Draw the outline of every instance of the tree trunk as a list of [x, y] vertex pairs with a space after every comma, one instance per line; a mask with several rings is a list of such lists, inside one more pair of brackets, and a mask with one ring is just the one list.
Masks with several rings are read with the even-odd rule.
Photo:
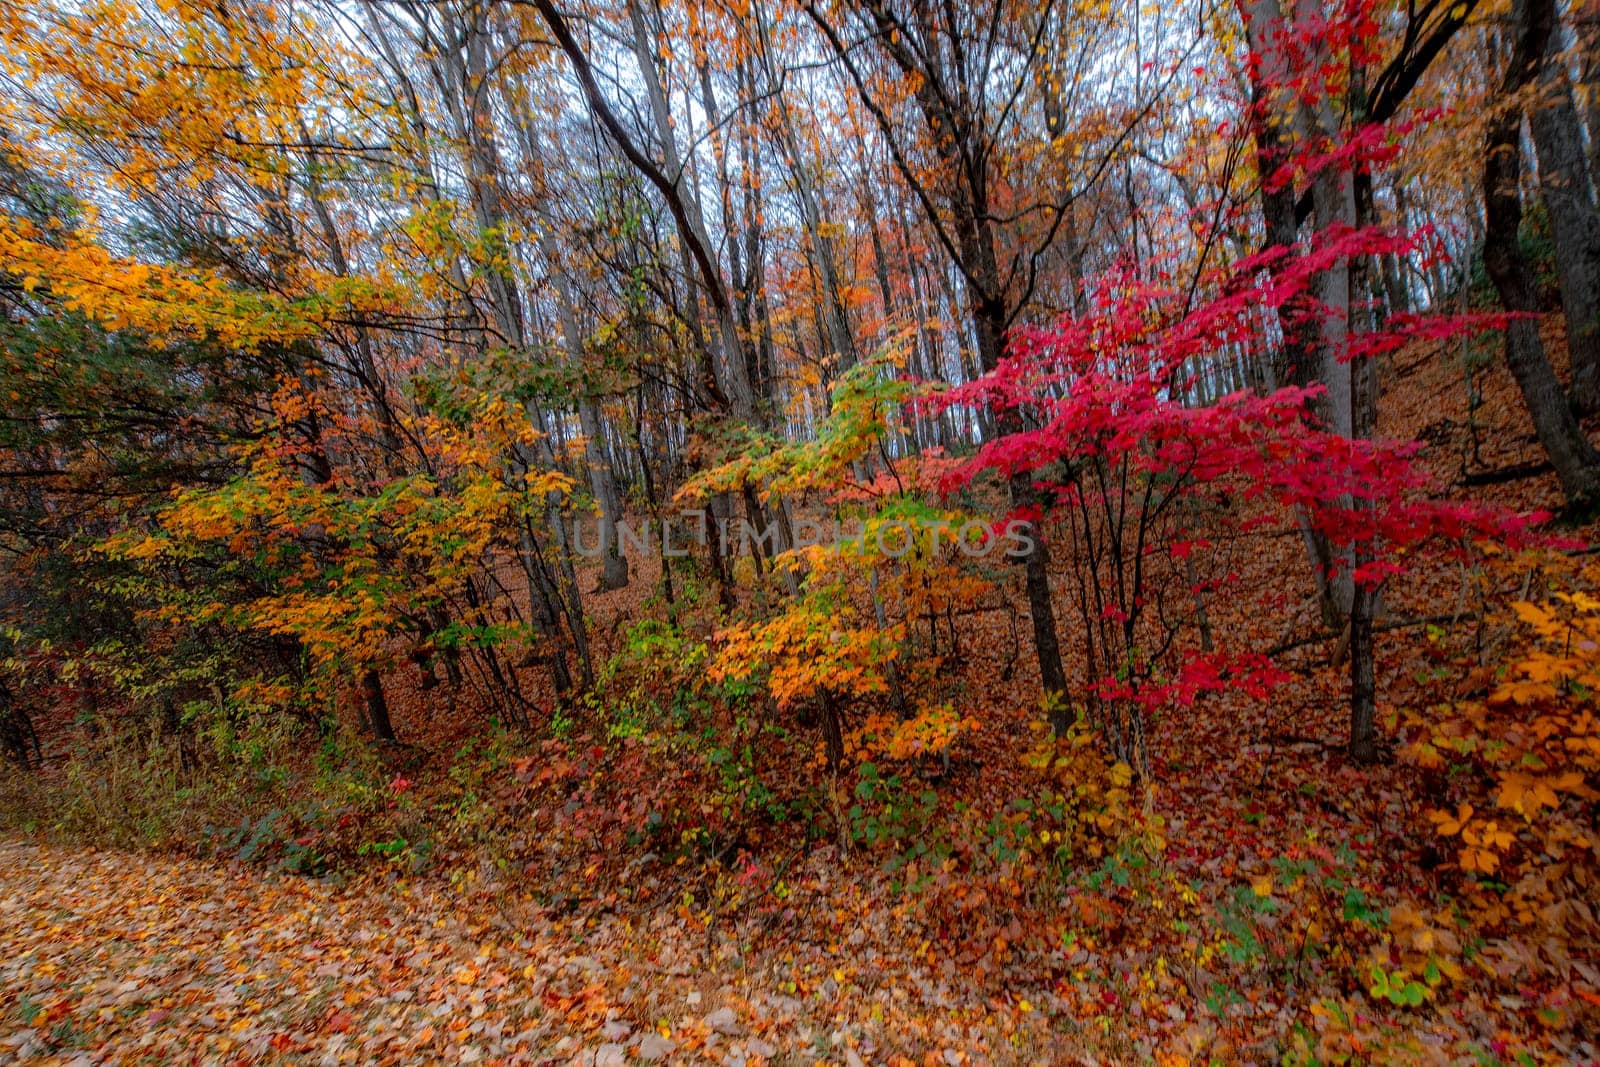
[[[655, 132], [662, 145], [665, 174], [670, 175], [673, 189], [683, 209], [685, 224], [697, 246], [710, 252], [718, 246], [710, 241], [699, 198], [693, 186], [686, 181], [686, 172], [656, 55], [656, 33], [637, 2], [630, 0], [628, 7], [635, 58], [647, 96]], [[721, 390], [730, 400], [731, 414], [744, 421], [754, 420], [755, 406], [750, 360], [739, 337], [733, 304], [719, 262], [710, 265], [716, 276], [704, 279], [708, 287], [715, 284], [720, 290], [711, 295], [716, 326], [713, 334], [720, 359], [719, 373]]]
[[363, 673], [360, 683], [366, 718], [375, 738], [381, 742], [392, 743], [396, 741], [396, 735], [392, 723], [380, 676], [377, 671], [369, 669]]
[[[1326, 428], [1344, 438], [1355, 438], [1356, 365], [1347, 359], [1351, 328], [1353, 266], [1349, 258], [1341, 258], [1316, 276], [1319, 330], [1316, 340], [1318, 378], [1326, 390], [1321, 412]], [[1336, 164], [1326, 166], [1315, 179], [1312, 190], [1317, 233], [1327, 233], [1357, 224], [1354, 174]], [[1324, 558], [1318, 561], [1328, 575], [1325, 586], [1324, 615], [1331, 625], [1345, 625], [1354, 606], [1353, 557], [1350, 544], [1332, 544], [1319, 537], [1313, 543], [1326, 546]], [[1316, 112], [1302, 111], [1307, 140], [1322, 144], [1331, 141], [1338, 125], [1326, 101]]]
[[1600, 4], [1593, 0], [1581, 0], [1572, 5], [1570, 17], [1578, 44], [1579, 72], [1588, 142], [1587, 162], [1592, 185], [1600, 198]]
[[1351, 690], [1351, 715], [1348, 754], [1353, 763], [1366, 764], [1376, 762], [1378, 754], [1376, 733], [1375, 680], [1373, 635], [1374, 593], [1357, 583], [1354, 588], [1351, 614], [1349, 643]]
[[[1482, 181], [1485, 201], [1484, 264], [1505, 309], [1517, 316], [1506, 329], [1507, 362], [1522, 392], [1539, 437], [1572, 507], [1586, 507], [1600, 499], [1600, 461], [1577, 421], [1544, 351], [1537, 327], [1538, 301], [1533, 275], [1517, 241], [1523, 214], [1518, 190], [1522, 168], [1519, 112], [1499, 113], [1488, 125]], [[1499, 94], [1505, 99], [1526, 88], [1537, 75], [1553, 23], [1553, 0], [1516, 0], [1513, 6], [1514, 48]]]
[[[1262, 176], [1261, 203], [1266, 232], [1265, 250], [1276, 250], [1285, 260], [1298, 255], [1298, 223], [1294, 181], [1282, 171], [1291, 159], [1291, 125], [1282, 111], [1280, 95], [1290, 80], [1291, 27], [1277, 0], [1239, 0], [1251, 52], [1260, 60], [1251, 66], [1251, 119], [1258, 171]], [[1295, 298], [1277, 313], [1283, 339], [1277, 360], [1263, 359], [1262, 367], [1271, 389], [1281, 384], [1303, 387], [1325, 380], [1330, 344], [1336, 340], [1319, 327], [1318, 312], [1306, 298]], [[1297, 514], [1324, 622], [1330, 627], [1343, 626], [1350, 606], [1349, 585], [1329, 578], [1335, 550], [1303, 513]], [[1323, 178], [1313, 196], [1319, 210], [1318, 222], [1339, 214], [1343, 206], [1343, 192], [1336, 183]], [[1349, 369], [1333, 362], [1333, 377], [1346, 383], [1335, 395], [1334, 382], [1328, 382], [1329, 396], [1325, 414], [1348, 409]], [[1346, 286], [1343, 304], [1347, 304], [1347, 273], [1318, 279], [1322, 297], [1336, 296], [1340, 282]], [[1340, 336], [1348, 326], [1343, 322], [1337, 327]]]
[[552, 232], [557, 219], [546, 200], [542, 166], [543, 153], [525, 100], [506, 88], [501, 95], [514, 119], [526, 165], [533, 172], [534, 208], [550, 226], [538, 228], [536, 241], [555, 294], [555, 311], [567, 366], [577, 373], [578, 388], [575, 403], [584, 440], [584, 463], [591, 492], [600, 509], [600, 539], [603, 570], [600, 588], [612, 591], [626, 586], [629, 578], [628, 562], [620, 547], [618, 527], [624, 516], [613, 463], [604, 443], [604, 428], [598, 408], [585, 382], [583, 336], [578, 316], [581, 305]]
[[585, 396], [577, 401], [580, 424], [585, 440], [585, 459], [592, 491], [601, 509], [601, 534], [604, 547], [601, 587], [607, 591], [625, 587], [629, 580], [629, 563], [621, 548], [618, 528], [623, 518], [621, 498], [610, 461], [602, 445], [604, 428], [594, 402]]
[[1600, 222], [1590, 190], [1581, 129], [1571, 87], [1558, 55], [1547, 56], [1541, 81], [1547, 96], [1530, 107], [1529, 118], [1537, 153], [1540, 192], [1550, 216], [1571, 367], [1571, 400], [1580, 412], [1590, 414], [1600, 411]]
[[837, 770], [844, 758], [844, 743], [841, 719], [836, 698], [830, 691], [824, 689], [820, 696], [821, 723], [824, 735], [826, 757], [830, 770]]
[[[1050, 710], [1050, 722], [1057, 736], [1064, 736], [1074, 719], [1066, 700], [1068, 686], [1060, 652], [1058, 631], [1049, 582], [1050, 551], [1041, 523], [1031, 530], [1033, 545], [1025, 560], [1025, 585], [1044, 701]], [[993, 373], [1003, 356], [1004, 312], [1002, 305], [974, 294], [973, 300], [978, 338], [979, 355], [984, 373]], [[1037, 506], [1039, 501], [1030, 476], [1021, 472], [1011, 478], [1008, 484], [1013, 509]], [[1020, 414], [1013, 408], [1006, 408], [997, 415], [996, 428], [1001, 437], [1017, 433], [1023, 429]]]

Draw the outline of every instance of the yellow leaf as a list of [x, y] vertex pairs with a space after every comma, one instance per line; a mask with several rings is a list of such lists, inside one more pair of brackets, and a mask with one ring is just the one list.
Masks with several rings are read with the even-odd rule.
[[1543, 626], [1551, 624], [1553, 621], [1551, 617], [1544, 609], [1530, 602], [1519, 601], [1512, 604], [1513, 609], [1517, 616], [1525, 622], [1535, 626]]
[[1435, 823], [1437, 831], [1443, 836], [1453, 836], [1461, 831], [1472, 815], [1474, 810], [1470, 804], [1461, 803], [1454, 816], [1444, 812], [1435, 810], [1428, 813], [1429, 820]]

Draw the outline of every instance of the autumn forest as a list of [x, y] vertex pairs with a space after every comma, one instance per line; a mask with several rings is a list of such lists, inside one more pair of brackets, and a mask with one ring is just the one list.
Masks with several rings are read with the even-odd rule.
[[1600, 8], [1588, 0], [971, 0], [0, 0], [0, 1062], [76, 1064], [1333, 1064], [1600, 1065], [1600, 453]]

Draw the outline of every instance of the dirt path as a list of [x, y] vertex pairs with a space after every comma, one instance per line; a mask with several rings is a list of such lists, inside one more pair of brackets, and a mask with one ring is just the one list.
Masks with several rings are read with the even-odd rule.
[[0, 838], [0, 1062], [90, 1064], [583, 1063], [591, 1067], [644, 1062], [749, 1064], [1066, 1062], [981, 1017], [954, 1022], [949, 984], [914, 981], [858, 984], [833, 962], [804, 967], [792, 959], [764, 968], [720, 954], [707, 965], [704, 934], [685, 933], [677, 916], [549, 917], [530, 905], [509, 912], [486, 899], [470, 902], [442, 881], [370, 881], [344, 886], [173, 856], [88, 851]]
[[[399, 884], [344, 887], [174, 857], [84, 852], [5, 839], [0, 853], [0, 1061], [13, 1055], [31, 1062], [150, 1064], [264, 1062], [342, 1063], [589, 1062], [624, 1062], [655, 1054], [664, 1059], [700, 1058], [708, 1041], [715, 1051], [732, 1052], [745, 1030], [736, 1017], [716, 1013], [693, 981], [658, 968], [647, 983], [626, 982], [631, 969], [604, 955], [606, 930], [595, 928], [587, 946], [546, 924], [517, 932], [502, 913], [483, 924], [465, 919], [460, 901], [442, 898], [440, 888]], [[640, 1026], [649, 1015], [672, 1019], [682, 1030], [672, 1039]]]

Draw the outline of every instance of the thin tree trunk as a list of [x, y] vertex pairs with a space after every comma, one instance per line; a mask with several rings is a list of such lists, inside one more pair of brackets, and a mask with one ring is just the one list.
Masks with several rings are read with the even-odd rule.
[[1378, 755], [1376, 729], [1376, 697], [1373, 638], [1374, 593], [1358, 583], [1354, 586], [1350, 625], [1349, 647], [1351, 688], [1351, 715], [1348, 753], [1353, 763], [1366, 764], [1376, 762]]
[[[1538, 300], [1531, 269], [1522, 253], [1518, 240], [1522, 216], [1519, 185], [1522, 171], [1520, 113], [1506, 110], [1489, 121], [1482, 180], [1485, 204], [1484, 264], [1505, 309], [1515, 315], [1506, 332], [1507, 362], [1523, 394], [1538, 435], [1556, 471], [1570, 505], [1585, 508], [1600, 498], [1600, 461], [1578, 423], [1543, 348], [1537, 328]], [[1513, 6], [1514, 48], [1501, 88], [1501, 99], [1510, 98], [1530, 84], [1537, 75], [1554, 20], [1553, 0], [1515, 0]]]
[[376, 739], [386, 743], [392, 743], [397, 740], [391, 719], [380, 676], [376, 670], [369, 669], [364, 672], [361, 679], [361, 692], [367, 721]]
[[1540, 192], [1550, 216], [1571, 367], [1570, 398], [1581, 413], [1600, 412], [1600, 221], [1590, 189], [1581, 131], [1571, 87], [1553, 40], [1542, 78], [1546, 99], [1535, 101], [1528, 113], [1537, 154]]

